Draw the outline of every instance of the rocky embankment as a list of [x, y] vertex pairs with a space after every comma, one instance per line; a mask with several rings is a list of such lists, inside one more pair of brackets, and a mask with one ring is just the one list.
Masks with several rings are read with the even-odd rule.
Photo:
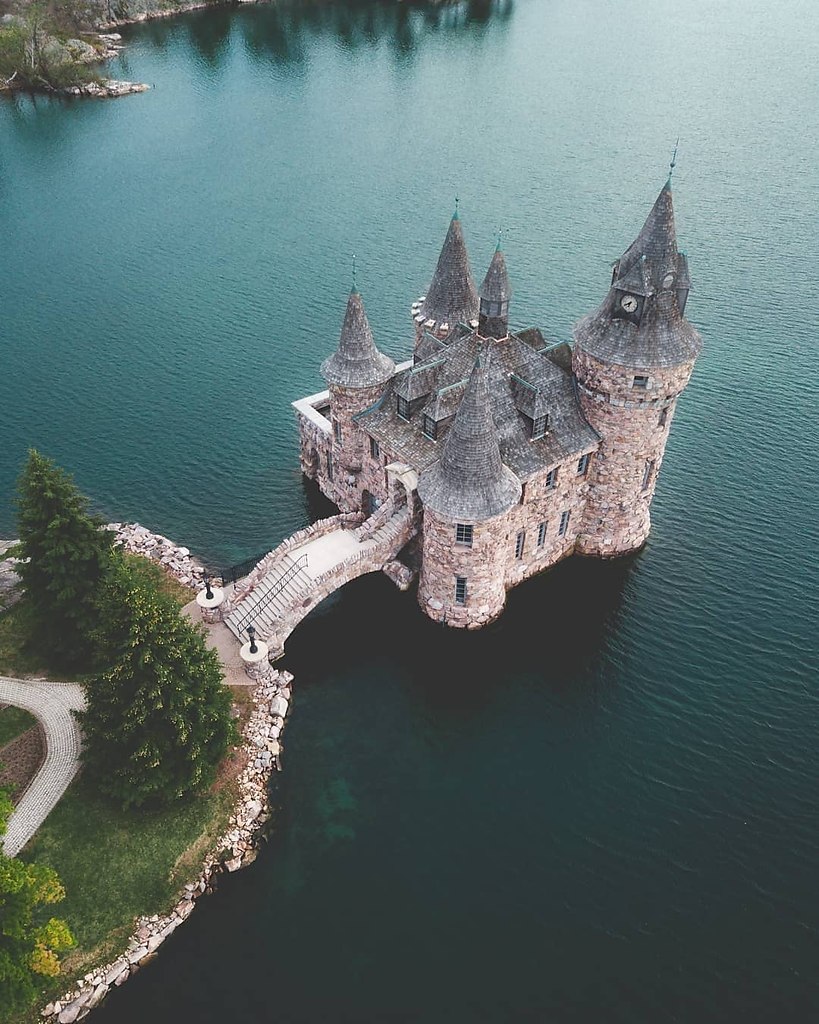
[[166, 537], [152, 532], [138, 523], [109, 523], [104, 527], [115, 534], [114, 544], [131, 553], [142, 556], [158, 563], [180, 583], [197, 591], [203, 585], [204, 577], [207, 571], [203, 565], [192, 556], [190, 549], [177, 545]]
[[41, 1017], [52, 1024], [70, 1024], [81, 1019], [102, 1002], [113, 986], [120, 986], [155, 957], [160, 946], [192, 913], [199, 898], [214, 891], [218, 875], [224, 871], [233, 872], [255, 860], [257, 843], [261, 829], [270, 816], [268, 782], [280, 753], [280, 738], [290, 704], [292, 677], [288, 672], [272, 672], [270, 679], [257, 685], [253, 693], [253, 710], [243, 732], [243, 751], [247, 762], [238, 778], [240, 795], [229, 821], [229, 829], [216, 843], [205, 859], [196, 878], [184, 886], [167, 912], [137, 919], [135, 929], [128, 942], [126, 951], [111, 962], [85, 975], [81, 983], [58, 1000], [47, 1005], [41, 1012]]
[[16, 561], [7, 555], [8, 551], [17, 542], [11, 541], [0, 541], [0, 612], [10, 607], [21, 597], [21, 591], [19, 586], [20, 580], [16, 570]]

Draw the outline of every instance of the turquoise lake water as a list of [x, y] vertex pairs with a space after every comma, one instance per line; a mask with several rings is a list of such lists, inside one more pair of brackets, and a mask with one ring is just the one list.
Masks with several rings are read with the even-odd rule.
[[72, 471], [99, 511], [114, 519], [137, 519], [222, 565], [269, 548], [316, 513], [315, 497], [300, 481], [292, 400], [319, 389], [318, 365], [338, 339], [353, 254], [377, 343], [396, 359], [411, 353], [410, 304], [427, 286], [457, 193], [476, 276], [481, 277], [502, 226], [518, 325], [538, 324], [557, 341], [606, 293], [612, 262], [633, 238], [663, 182], [676, 136], [681, 136], [675, 188], [678, 233], [695, 281], [688, 309], [707, 345], [675, 418], [645, 551], [624, 563], [571, 562], [513, 592], [502, 620], [478, 636], [439, 631], [383, 577], [362, 578], [310, 617], [290, 639], [284, 664], [297, 676], [272, 839], [252, 868], [226, 880], [152, 966], [110, 999], [100, 1020], [341, 1022], [808, 1021], [819, 1005], [819, 823], [815, 804], [819, 769], [819, 462], [815, 421], [819, 410], [819, 169], [819, 23], [814, 0], [619, 0], [521, 0], [426, 10], [402, 4], [222, 9], [126, 30], [127, 47], [111, 73], [153, 84], [150, 93], [105, 103], [0, 102], [0, 536], [15, 533], [11, 494], [27, 445], [36, 445]]

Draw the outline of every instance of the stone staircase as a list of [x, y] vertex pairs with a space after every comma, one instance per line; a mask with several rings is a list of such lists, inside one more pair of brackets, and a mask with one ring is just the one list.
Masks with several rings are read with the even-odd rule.
[[276, 564], [275, 570], [269, 572], [245, 599], [225, 617], [224, 622], [236, 638], [243, 644], [249, 639], [246, 632], [247, 626], [252, 624], [260, 638], [268, 636], [276, 623], [298, 601], [308, 594], [313, 581], [307, 570], [308, 559], [306, 555], [295, 557], [285, 553]]

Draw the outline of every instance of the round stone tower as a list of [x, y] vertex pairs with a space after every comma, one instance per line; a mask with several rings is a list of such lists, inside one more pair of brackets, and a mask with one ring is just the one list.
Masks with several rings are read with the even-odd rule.
[[500, 615], [505, 602], [505, 559], [500, 555], [509, 533], [508, 515], [521, 499], [521, 484], [513, 472], [502, 463], [490, 402], [484, 357], [479, 355], [452, 426], [446, 438], [440, 459], [421, 473], [417, 491], [423, 506], [422, 559], [418, 595], [420, 606], [429, 617], [456, 627], [478, 628]]
[[371, 407], [381, 398], [386, 384], [395, 372], [394, 361], [377, 350], [360, 293], [354, 285], [349, 297], [344, 321], [337, 350], [321, 364], [321, 372], [329, 387], [332, 434], [330, 442], [328, 468], [324, 474], [337, 503], [345, 511], [362, 508], [358, 484], [363, 456], [364, 435], [355, 421], [356, 415]]
[[610, 290], [602, 305], [575, 325], [573, 365], [582, 412], [601, 437], [600, 448], [590, 465], [588, 498], [576, 549], [579, 553], [604, 557], [622, 555], [642, 547], [650, 530], [650, 504], [654, 493], [677, 400], [687, 384], [703, 343], [698, 332], [683, 316], [690, 287], [687, 257], [677, 249], [670, 176], [636, 239], [615, 265]]
[[456, 210], [450, 223], [433, 278], [426, 295], [413, 304], [412, 311], [416, 340], [416, 351], [426, 332], [443, 339], [457, 323], [466, 323], [473, 327], [477, 326], [479, 300], [473, 279], [456, 201]]

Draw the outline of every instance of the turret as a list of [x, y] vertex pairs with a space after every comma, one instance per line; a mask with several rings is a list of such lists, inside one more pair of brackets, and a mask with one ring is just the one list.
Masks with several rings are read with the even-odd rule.
[[475, 324], [478, 314], [478, 297], [471, 271], [456, 199], [456, 209], [449, 226], [432, 281], [425, 296], [413, 305], [412, 311], [416, 334], [416, 347], [427, 331], [443, 339], [457, 323]]
[[500, 339], [508, 337], [509, 331], [509, 304], [512, 292], [500, 239], [499, 238], [491, 263], [480, 289], [479, 318], [478, 332], [482, 337]]
[[396, 370], [393, 360], [381, 353], [376, 347], [360, 293], [354, 284], [348, 300], [345, 317], [337, 349], [321, 366], [321, 372], [329, 387], [332, 429], [327, 472], [328, 488], [337, 504], [344, 510], [359, 509], [362, 501], [358, 477], [362, 464], [364, 437], [355, 420], [355, 416], [376, 403], [382, 396], [385, 386]]
[[601, 446], [592, 466], [588, 499], [577, 546], [579, 553], [613, 557], [641, 547], [650, 530], [650, 508], [677, 399], [688, 382], [702, 344], [700, 334], [684, 317], [690, 286], [687, 257], [677, 247], [670, 175], [638, 236], [614, 266], [610, 289], [602, 305], [575, 325], [573, 364], [583, 415], [601, 436]]
[[497, 556], [508, 532], [505, 519], [521, 498], [521, 484], [513, 472], [502, 463], [496, 428], [491, 409], [485, 356], [478, 356], [465, 392], [439, 459], [421, 473], [417, 491], [423, 506], [423, 553], [418, 599], [426, 615], [450, 625], [475, 628], [499, 616], [505, 603], [505, 561]]

